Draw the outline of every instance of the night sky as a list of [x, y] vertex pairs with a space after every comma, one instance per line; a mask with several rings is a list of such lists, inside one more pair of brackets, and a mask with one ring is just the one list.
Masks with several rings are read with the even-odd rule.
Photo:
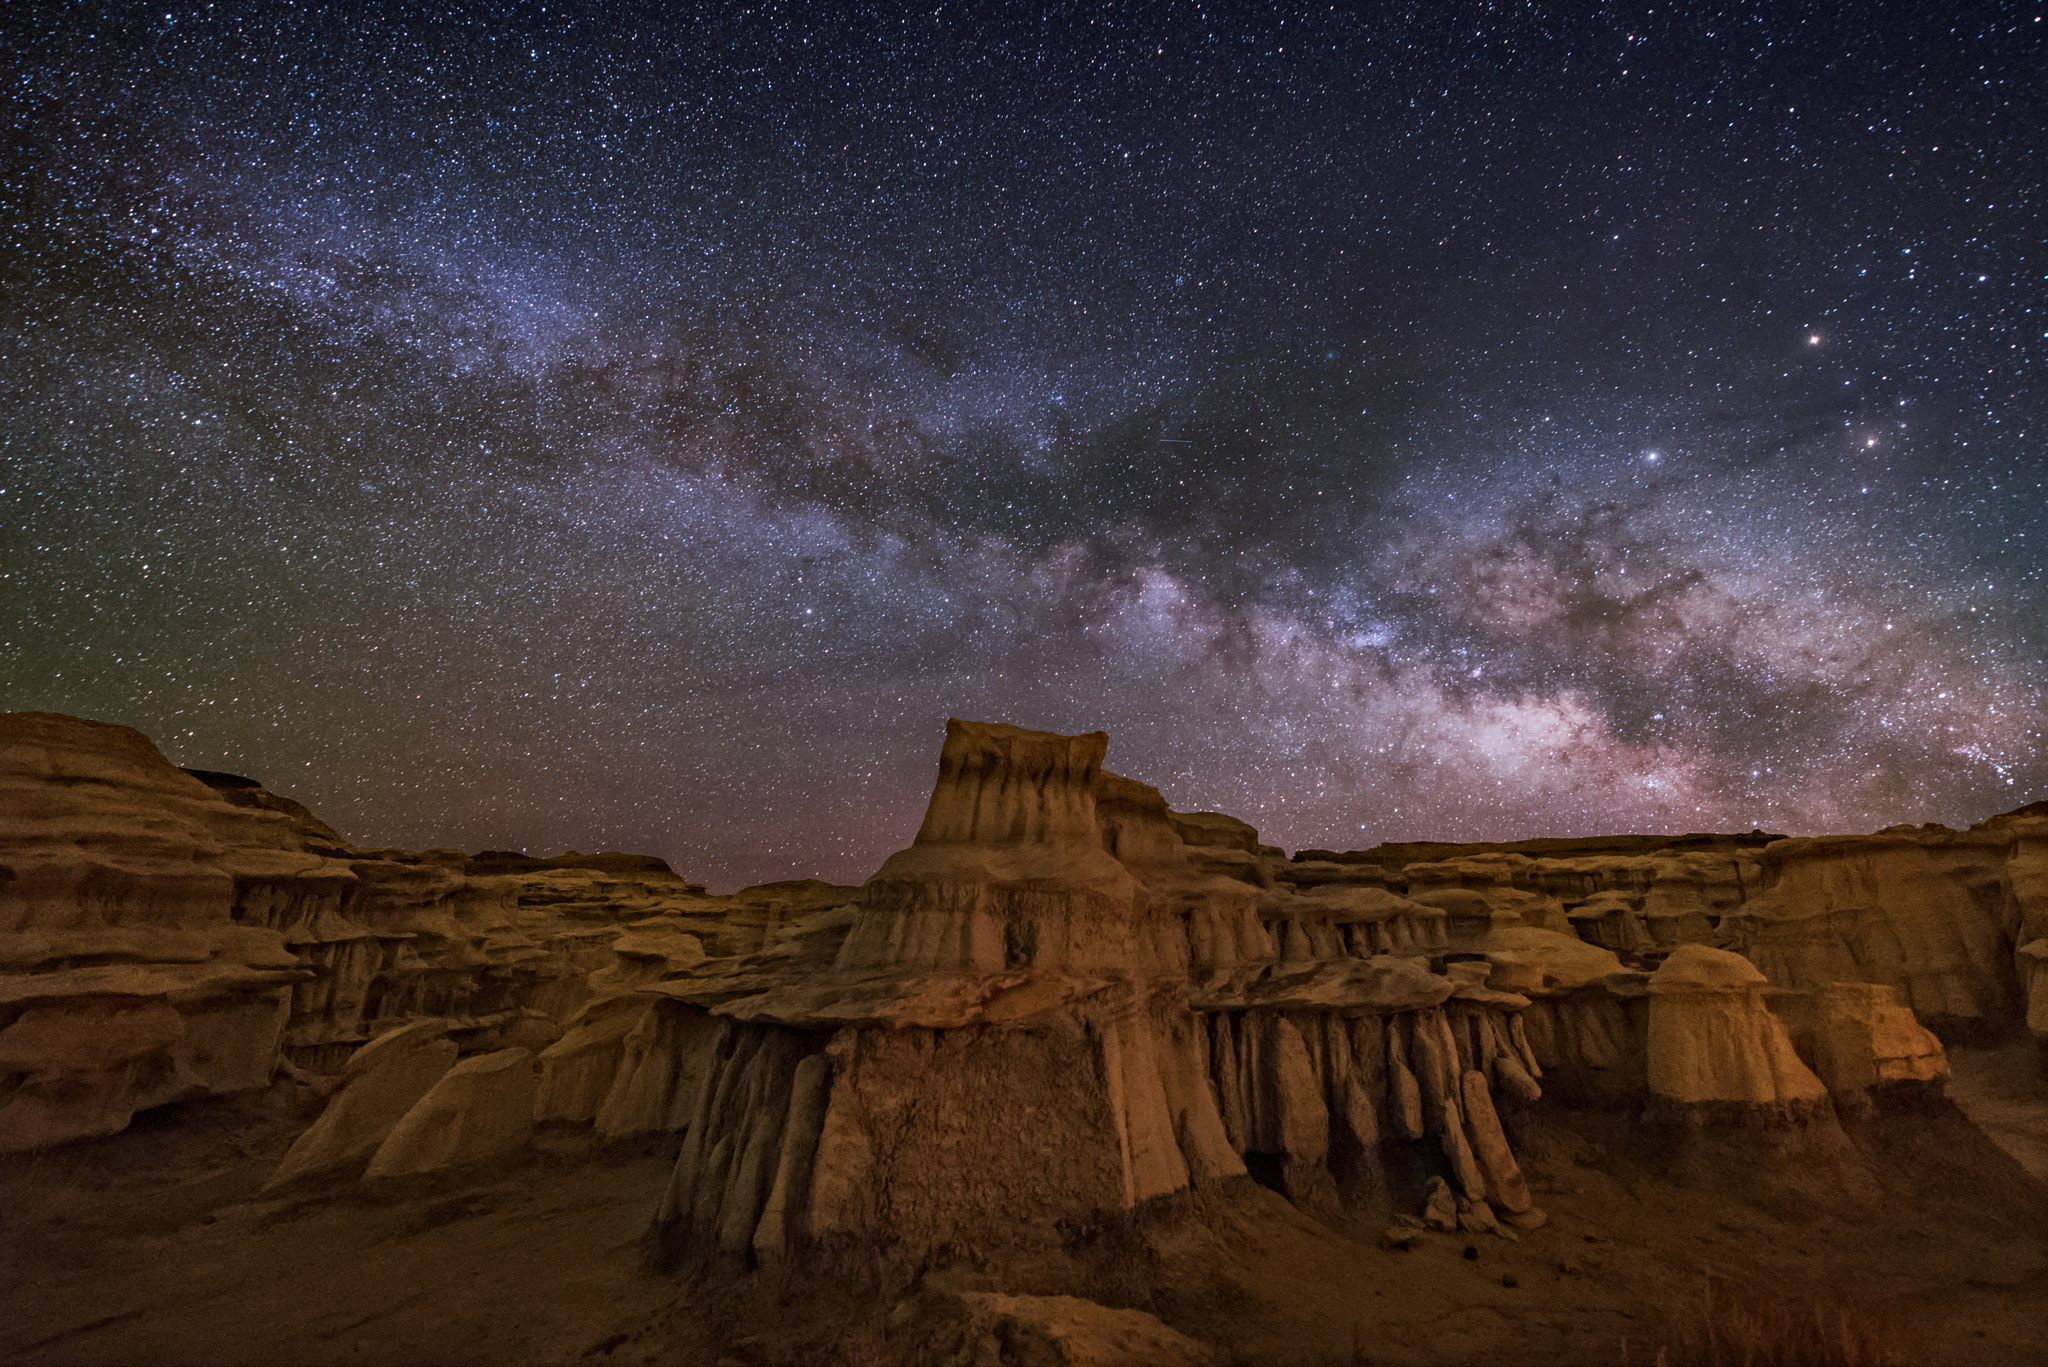
[[1175, 807], [1234, 812], [1287, 848], [1632, 831], [1873, 829], [1895, 821], [1965, 823], [2048, 795], [2048, 454], [2047, 30], [2041, 5], [1664, 6], [851, 6], [69, 7], [18, 0], [0, 19], [9, 126], [0, 196], [0, 703], [133, 724], [181, 764], [246, 773], [306, 802], [357, 844], [655, 852], [714, 888], [805, 874], [856, 882], [916, 831], [948, 714], [1111, 736], [1109, 767], [1160, 787]]

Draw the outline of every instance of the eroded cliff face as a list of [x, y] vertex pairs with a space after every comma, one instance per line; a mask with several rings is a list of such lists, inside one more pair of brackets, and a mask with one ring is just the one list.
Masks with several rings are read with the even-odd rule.
[[1303, 851], [1273, 876], [1302, 885], [1374, 888], [1442, 909], [1451, 947], [1466, 948], [1495, 928], [1526, 925], [1564, 930], [1651, 969], [1682, 944], [1703, 944], [1741, 952], [1776, 986], [1806, 991], [1834, 982], [1889, 986], [1924, 1024], [1953, 1036], [1996, 1036], [2026, 1023], [2038, 1037], [2048, 1037], [2048, 804], [2034, 804], [1958, 832], [1937, 826], [1891, 828], [1875, 834], [1791, 839], [1763, 834], [1534, 840], [1501, 845], [1390, 845], [1354, 852]]
[[247, 779], [180, 772], [127, 729], [34, 714], [0, 720], [0, 947], [0, 1138], [17, 1149], [111, 1131], [139, 1108], [313, 1069], [332, 1098], [271, 1179], [273, 1189], [346, 1178], [391, 1185], [500, 1162], [564, 1127], [605, 1140], [674, 1134], [681, 1151], [649, 1236], [656, 1254], [772, 1261], [833, 1247], [921, 1249], [1040, 1238], [1169, 1194], [1252, 1176], [1309, 1209], [1377, 1209], [1429, 1176], [1434, 1220], [1475, 1231], [1543, 1222], [1512, 1145], [1516, 1112], [1547, 1105], [1647, 1108], [1689, 1126], [1767, 1123], [1822, 1132], [1899, 1089], [1940, 1089], [1947, 1062], [1920, 1018], [2017, 1022], [2048, 946], [2042, 856], [2048, 813], [2021, 811], [1965, 833], [1922, 831], [1829, 841], [1697, 836], [1283, 854], [1234, 817], [1172, 811], [1156, 789], [1103, 769], [1108, 739], [949, 721], [929, 811], [914, 841], [857, 890], [804, 880], [713, 898], [647, 857], [362, 850]]
[[147, 739], [131, 729], [29, 713], [0, 721], [0, 900], [0, 1151], [118, 1131], [135, 1110], [206, 1092], [267, 1085], [300, 987], [313, 977], [272, 919], [296, 924], [309, 908], [339, 903], [341, 888], [354, 881], [333, 833], [290, 804], [231, 801], [219, 789], [166, 763]]
[[1776, 842], [1761, 853], [1761, 888], [1734, 916], [1736, 943], [1775, 983], [1802, 989], [1836, 981], [1888, 984], [1925, 1024], [1950, 1033], [1999, 1034], [2024, 1022], [2048, 1040], [2048, 1003], [2037, 968], [2048, 945], [2048, 804], [2036, 804], [1957, 832], [1938, 827], [1897, 827], [1869, 836], [1836, 836]]
[[426, 1020], [467, 1053], [511, 1042], [545, 1046], [585, 1001], [706, 958], [756, 949], [814, 890], [800, 885], [713, 900], [653, 858], [613, 854], [536, 860], [520, 855], [354, 849], [301, 806], [234, 775], [179, 770], [136, 730], [49, 714], [0, 715], [0, 1152], [117, 1132], [136, 1111], [194, 1096], [264, 1087], [282, 1066], [334, 1074], [371, 1037]]
[[[1249, 1173], [1311, 1209], [1383, 1206], [1390, 1167], [1435, 1172], [1454, 1227], [1541, 1223], [1501, 1115], [1540, 1103], [1552, 1074], [1579, 1100], [1647, 1099], [1724, 1122], [1753, 1111], [1779, 1124], [1833, 1125], [1827, 1088], [1803, 1060], [1760, 972], [1732, 952], [1684, 946], [1656, 973], [1580, 936], [1575, 903], [1626, 887], [1714, 930], [1759, 878], [1750, 839], [1719, 850], [1574, 852], [1561, 868], [1520, 853], [1483, 852], [1391, 863], [1351, 855], [1290, 861], [1226, 815], [1173, 813], [1155, 789], [1103, 770], [1106, 737], [1068, 737], [952, 720], [931, 804], [915, 843], [889, 859], [853, 902], [791, 925], [771, 951], [702, 965], [645, 986], [683, 1052], [634, 1064], [640, 1075], [686, 1079], [695, 1097], [669, 1096], [685, 1143], [649, 1238], [662, 1259], [718, 1254], [770, 1262], [811, 1246], [923, 1248], [1050, 1237], [1059, 1225]], [[1845, 1090], [1933, 1076], [1941, 1047], [1921, 1032], [1901, 1046], [1888, 990], [1860, 1010], [1808, 1010], [1800, 1038], [1836, 1049]]]
[[1059, 1220], [1115, 1209], [1245, 1168], [1228, 1143], [1207, 1077], [1207, 1037], [1188, 1005], [1189, 945], [1182, 905], [1199, 885], [1214, 881], [1255, 935], [1254, 888], [1192, 866], [1157, 791], [1102, 772], [1105, 735], [1073, 737], [950, 721], [933, 796], [915, 843], [885, 862], [852, 906], [801, 929], [782, 963], [765, 954], [656, 986], [678, 1005], [728, 1020], [696, 1074], [700, 1100], [655, 1235], [670, 1252], [710, 1248], [771, 1258], [802, 1242], [937, 1245], [983, 1237], [993, 1228], [1048, 1229]]
[[1778, 837], [1759, 832], [1743, 835], [1626, 836], [1575, 839], [1540, 839], [1490, 845], [1423, 842], [1384, 845], [1362, 852], [1301, 851], [1294, 856], [1295, 876], [1379, 886], [1445, 911], [1451, 933], [1465, 940], [1502, 925], [1530, 925], [1573, 933], [1592, 943], [1631, 956], [1666, 952], [1680, 944], [1714, 940], [1721, 921], [1741, 907], [1760, 887], [1760, 852]]

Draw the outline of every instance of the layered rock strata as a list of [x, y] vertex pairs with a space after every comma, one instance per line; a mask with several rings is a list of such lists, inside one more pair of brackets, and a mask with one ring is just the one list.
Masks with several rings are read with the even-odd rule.
[[[1532, 905], [1463, 900], [1471, 888], [1401, 886], [1362, 861], [1281, 859], [1230, 817], [1172, 813], [1156, 790], [1103, 770], [1106, 736], [1068, 736], [949, 721], [936, 787], [916, 841], [886, 862], [852, 904], [795, 921], [771, 950], [686, 971], [641, 989], [664, 999], [648, 1016], [695, 1053], [670, 1056], [669, 1115], [686, 1137], [649, 1237], [658, 1252], [775, 1260], [807, 1246], [944, 1247], [1020, 1237], [1248, 1173], [1312, 1209], [1383, 1201], [1390, 1167], [1438, 1175], [1466, 1227], [1539, 1220], [1501, 1112], [1539, 1102], [1552, 1069], [1594, 1094], [1762, 1106], [1826, 1096], [1767, 1003], [1761, 974], [1732, 953], [1683, 948], [1655, 976], [1572, 934], [1572, 920]], [[1873, 1038], [1866, 1055], [1899, 1055]]]
[[235, 775], [177, 769], [139, 731], [49, 713], [0, 715], [0, 1152], [114, 1133], [138, 1110], [196, 1096], [262, 1087], [284, 1066], [334, 1073], [371, 1037], [426, 1020], [464, 1052], [549, 1045], [584, 1002], [722, 955], [761, 949], [789, 918], [835, 896], [820, 883], [779, 885], [712, 899], [653, 857], [612, 854], [553, 857], [354, 848], [300, 805]]
[[0, 1147], [27, 1147], [116, 1130], [139, 1107], [266, 1083], [278, 1068], [340, 1071], [328, 1110], [291, 1151], [273, 1185], [351, 1176], [390, 1181], [502, 1160], [540, 1131], [583, 1126], [602, 1139], [673, 1133], [681, 1151], [651, 1236], [664, 1255], [720, 1253], [766, 1262], [833, 1243], [933, 1248], [1076, 1222], [1247, 1173], [1310, 1208], [1371, 1205], [1435, 1178], [1461, 1228], [1539, 1219], [1509, 1139], [1516, 1108], [1561, 1101], [1822, 1118], [1887, 1088], [1940, 1086], [1947, 1064], [1923, 1017], [2017, 1023], [2048, 960], [2043, 851], [2048, 812], [2024, 809], [1963, 833], [1924, 829], [1829, 841], [1693, 836], [1283, 855], [1228, 815], [1172, 812], [1157, 790], [1102, 769], [1108, 739], [953, 721], [918, 836], [857, 890], [804, 880], [713, 898], [647, 857], [356, 850], [300, 807], [241, 778], [178, 771], [128, 729], [29, 713], [0, 722], [0, 1052]]
[[1301, 851], [1271, 876], [1300, 887], [1374, 889], [1443, 909], [1451, 948], [1474, 948], [1493, 931], [1517, 926], [1563, 930], [1651, 969], [1682, 944], [1704, 944], [1743, 953], [1778, 987], [1808, 991], [1833, 982], [1888, 986], [1923, 1024], [1956, 1037], [1998, 1036], [2022, 1025], [2048, 1040], [2048, 804], [2036, 803], [1959, 831], [1935, 825], [1892, 827], [1875, 834], [1792, 839], [1765, 834], [1532, 840], [1494, 845], [1400, 844], [1353, 852]]
[[1347, 852], [1307, 850], [1293, 856], [1296, 870], [1280, 876], [1376, 886], [1446, 910], [1450, 932], [1465, 942], [1507, 925], [1562, 930], [1619, 953], [1638, 955], [1664, 953], [1680, 944], [1705, 941], [1761, 887], [1761, 851], [1778, 838], [1759, 831], [1744, 835], [1623, 836], [1576, 839], [1539, 839], [1489, 845], [1412, 842]]
[[1956, 1036], [1996, 1035], [2023, 1023], [2048, 1040], [2048, 984], [2036, 967], [2048, 953], [2048, 804], [2035, 804], [1957, 832], [1940, 827], [1895, 827], [1871, 836], [1833, 836], [1775, 842], [1760, 855], [1761, 888], [1734, 916], [1737, 946], [1780, 986], [1805, 989], [1836, 982], [1872, 982], [1890, 987], [1924, 1024]]

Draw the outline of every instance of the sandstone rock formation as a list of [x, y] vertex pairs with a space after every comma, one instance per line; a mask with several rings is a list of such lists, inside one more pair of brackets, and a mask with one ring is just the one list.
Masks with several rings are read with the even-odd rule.
[[1891, 987], [1863, 982], [1829, 982], [1809, 991], [1779, 991], [1771, 994], [1770, 1007], [1785, 1024], [1790, 1042], [1833, 1096], [1843, 1098], [1894, 1084], [1941, 1084], [1950, 1074], [1941, 1042], [1902, 1005]]
[[371, 1182], [428, 1175], [468, 1167], [510, 1157], [525, 1149], [534, 1129], [536, 1074], [531, 1051], [516, 1047], [464, 1059], [448, 1070], [405, 1114], [377, 1148], [364, 1175]]
[[332, 1074], [370, 1038], [416, 1021], [432, 1021], [465, 1053], [509, 1045], [547, 1047], [586, 1000], [705, 960], [761, 948], [791, 916], [846, 893], [817, 883], [780, 885], [712, 899], [653, 857], [612, 854], [532, 858], [519, 854], [354, 849], [302, 807], [240, 776], [177, 769], [133, 729], [50, 714], [0, 715], [0, 925], [0, 1151], [34, 1148], [121, 1130], [135, 1111], [195, 1096], [264, 1087], [285, 1063]]
[[[116, 1131], [139, 1109], [192, 1095], [266, 1085], [293, 1015], [294, 993], [313, 977], [281, 933], [251, 920], [284, 906], [334, 902], [350, 876], [334, 834], [292, 803], [252, 800], [244, 789], [215, 787], [168, 764], [139, 732], [40, 713], [0, 717], [0, 863], [10, 874], [0, 885], [0, 1150], [15, 1150]], [[236, 905], [249, 905], [253, 916], [236, 918]]]
[[342, 1072], [339, 1088], [315, 1123], [298, 1137], [265, 1187], [269, 1190], [281, 1189], [306, 1179], [365, 1166], [397, 1125], [455, 1064], [459, 1050], [439, 1022], [423, 1021], [388, 1032], [359, 1050]]
[[1875, 834], [1792, 839], [1764, 834], [1531, 840], [1496, 845], [1394, 844], [1353, 852], [1302, 851], [1274, 877], [1307, 885], [1369, 887], [1444, 910], [1450, 947], [1464, 949], [1505, 928], [1557, 929], [1627, 957], [1634, 966], [1653, 967], [1680, 944], [1703, 944], [1741, 952], [1778, 987], [1806, 989], [1840, 981], [1889, 986], [1924, 1024], [1955, 1037], [1994, 1037], [2022, 1024], [2048, 1039], [2048, 871], [2048, 804], [2037, 803], [1958, 832], [1939, 826], [1893, 827]]
[[2046, 1018], [2028, 945], [2048, 935], [2048, 805], [2035, 804], [1958, 832], [1939, 827], [1895, 827], [1871, 836], [1835, 836], [1776, 842], [1761, 854], [1762, 888], [1737, 914], [1738, 945], [1777, 985], [1800, 988], [1831, 982], [1872, 982], [1890, 986], [1923, 1023], [1951, 1034], [1989, 1035], [2037, 1018]]
[[[1369, 1215], [1387, 1247], [1527, 1253], [1529, 1232], [1583, 1217], [1566, 1161], [1602, 1167], [1622, 1134], [1631, 1182], [1670, 1175], [1765, 1207], [1878, 1203], [1927, 1183], [1993, 1186], [2016, 1171], [1948, 1101], [1942, 1032], [2048, 1030], [2048, 806], [2006, 814], [1965, 832], [1901, 827], [1869, 837], [1694, 836], [1282, 853], [1235, 817], [1171, 811], [1159, 791], [1104, 770], [1108, 739], [951, 721], [921, 829], [859, 889], [800, 880], [713, 897], [645, 856], [364, 850], [246, 778], [176, 771], [137, 733], [64, 717], [0, 717], [0, 1147], [36, 1147], [118, 1130], [137, 1109], [294, 1078], [298, 1087], [205, 1110], [267, 1116], [280, 1151], [311, 1096], [328, 1097], [264, 1188], [296, 1206], [358, 1181], [381, 1203], [487, 1176], [535, 1146], [551, 1157], [495, 1190], [638, 1170], [653, 1258], [779, 1268], [773, 1287], [872, 1275], [875, 1339], [928, 1361], [1199, 1362], [1222, 1357], [1142, 1312], [1028, 1290], [1096, 1295], [1095, 1270], [1177, 1247], [1183, 1259], [1282, 1223], [1335, 1242], [1312, 1216]], [[1234, 1344], [1185, 1308], [1199, 1297], [1180, 1261], [1175, 1295], [1100, 1294]], [[560, 1160], [617, 1141], [604, 1166], [565, 1176]]]
[[1491, 845], [1414, 842], [1341, 853], [1313, 850], [1296, 853], [1296, 864], [1340, 869], [1423, 903], [1444, 907], [1451, 918], [1450, 931], [1463, 942], [1511, 925], [1573, 932], [1589, 942], [1626, 954], [1653, 953], [1712, 938], [1722, 919], [1739, 908], [1760, 884], [1760, 852], [1777, 838], [1755, 831], [1748, 835], [1626, 836], [1573, 839], [1538, 839]]
[[1310, 1207], [1383, 1197], [1382, 1144], [1422, 1142], [1468, 1201], [1526, 1213], [1533, 1203], [1499, 1119], [1499, 1105], [1535, 1101], [1541, 1069], [1516, 1018], [1529, 999], [1488, 986], [1484, 960], [1431, 971], [1448, 945], [1445, 909], [1362, 884], [1344, 868], [1304, 869], [1259, 846], [1252, 828], [1217, 814], [1174, 814], [1155, 790], [1101, 769], [1108, 739], [951, 721], [926, 818], [912, 846], [887, 860], [850, 907], [810, 917], [772, 951], [707, 965], [645, 987], [669, 999], [657, 1015], [719, 1022], [699, 1043], [684, 1146], [653, 1232], [662, 1248], [772, 1258], [804, 1243], [931, 1246], [1009, 1236], [1253, 1172]]
[[[918, 837], [857, 891], [801, 884], [643, 919], [618, 937], [618, 964], [592, 974], [595, 995], [532, 1060], [515, 1048], [455, 1066], [393, 1124], [387, 1109], [368, 1179], [446, 1171], [512, 1151], [534, 1124], [587, 1125], [602, 1137], [677, 1132], [682, 1147], [649, 1236], [656, 1253], [774, 1262], [813, 1247], [928, 1249], [1052, 1235], [1057, 1226], [1250, 1173], [1311, 1210], [1389, 1200], [1388, 1161], [1438, 1193], [1441, 1220], [1472, 1231], [1541, 1223], [1501, 1111], [1540, 1104], [1554, 1082], [1571, 1098], [1658, 1100], [1682, 1108], [1762, 1108], [1831, 1120], [1818, 1066], [1845, 1095], [1943, 1075], [1940, 1046], [1880, 987], [1776, 990], [1739, 954], [1681, 942], [1652, 973], [1573, 933], [1573, 919], [1530, 898], [1448, 886], [1444, 858], [1389, 874], [1368, 860], [1286, 860], [1231, 817], [1171, 813], [1156, 790], [1102, 770], [1106, 736], [1070, 737], [951, 721], [935, 789]], [[322, 1127], [355, 1135], [350, 1161], [362, 1161], [367, 1066], [303, 1143], [331, 1155]], [[364, 1053], [399, 1058], [404, 1032]]]
[[1821, 1101], [1828, 1090], [1796, 1054], [1784, 1025], [1763, 1000], [1767, 979], [1741, 955], [1697, 945], [1683, 945], [1649, 979], [1646, 1074], [1649, 1088], [1656, 1096], [1683, 1104], [1730, 1102], [1763, 1105]]
[[649, 1235], [659, 1253], [771, 1261], [834, 1244], [914, 1250], [1024, 1236], [1249, 1174], [1311, 1210], [1419, 1203], [1427, 1179], [1441, 1180], [1461, 1229], [1541, 1221], [1509, 1138], [1516, 1108], [1586, 1101], [1829, 1115], [1887, 1088], [1941, 1086], [1947, 1063], [1922, 1019], [2018, 1024], [2048, 973], [2048, 812], [2024, 809], [1963, 833], [1921, 829], [1823, 841], [1700, 836], [1283, 854], [1234, 817], [1171, 811], [1157, 790], [1103, 769], [1108, 739], [951, 721], [922, 828], [858, 890], [806, 880], [711, 897], [648, 857], [355, 850], [300, 807], [233, 776], [184, 774], [128, 729], [27, 713], [0, 719], [0, 949], [0, 1147], [30, 1147], [118, 1129], [141, 1106], [267, 1083], [278, 1068], [341, 1071], [326, 1113], [294, 1145], [271, 1186], [359, 1175], [375, 1183], [486, 1164], [525, 1147], [536, 1128], [584, 1127], [601, 1139], [673, 1133], [682, 1147]]

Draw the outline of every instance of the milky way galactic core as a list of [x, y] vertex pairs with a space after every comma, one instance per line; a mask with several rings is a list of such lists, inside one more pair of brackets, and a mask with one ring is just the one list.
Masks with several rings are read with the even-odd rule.
[[2048, 48], [2039, 6], [869, 6], [58, 6], [8, 9], [0, 525], [0, 703], [133, 724], [181, 764], [246, 773], [306, 802], [359, 844], [657, 852], [713, 887], [798, 875], [857, 881], [915, 832], [948, 714], [1112, 735], [1110, 767], [1159, 786], [1176, 807], [1234, 812], [1286, 847], [1751, 827], [1798, 833], [1971, 820], [2045, 796], [2043, 351], [2048, 325], [2041, 162]]

